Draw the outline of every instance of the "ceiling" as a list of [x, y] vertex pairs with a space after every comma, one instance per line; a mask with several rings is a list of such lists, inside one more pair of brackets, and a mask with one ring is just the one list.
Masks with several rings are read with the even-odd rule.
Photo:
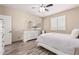
[[[39, 6], [42, 4], [5, 4], [4, 6], [10, 7], [13, 8], [22, 10], [30, 13], [37, 16], [43, 17], [47, 16], [58, 13], [59, 12], [60, 12], [70, 9], [74, 8], [79, 6], [78, 4], [55, 4], [51, 7], [46, 8], [50, 11], [42, 13], [39, 12]], [[31, 7], [38, 7], [33, 9], [34, 8]]]

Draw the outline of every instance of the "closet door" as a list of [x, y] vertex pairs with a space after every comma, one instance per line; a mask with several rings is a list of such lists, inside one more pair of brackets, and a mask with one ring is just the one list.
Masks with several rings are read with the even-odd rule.
[[4, 28], [4, 44], [7, 45], [12, 43], [12, 21], [11, 16], [4, 16], [3, 24]]
[[2, 29], [3, 23], [1, 17], [0, 20], [0, 55], [2, 55], [4, 51], [3, 39], [3, 27]]

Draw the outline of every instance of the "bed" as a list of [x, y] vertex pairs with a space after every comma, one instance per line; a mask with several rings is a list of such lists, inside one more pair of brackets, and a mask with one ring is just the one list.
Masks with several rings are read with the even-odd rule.
[[[37, 39], [38, 46], [41, 46], [59, 55], [74, 55], [75, 53], [75, 48], [79, 48], [79, 39], [74, 37], [74, 36], [70, 34], [66, 34], [56, 33], [47, 33], [40, 35]], [[74, 35], [78, 36], [75, 34], [74, 34]], [[77, 33], [78, 35], [78, 30]], [[71, 33], [73, 34], [73, 32]]]

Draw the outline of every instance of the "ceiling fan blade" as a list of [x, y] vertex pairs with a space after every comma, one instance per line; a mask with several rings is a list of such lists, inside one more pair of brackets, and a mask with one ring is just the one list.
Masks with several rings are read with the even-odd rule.
[[45, 9], [45, 11], [50, 11], [47, 9]]
[[32, 7], [32, 9], [34, 9], [41, 8], [39, 6], [37, 7]]
[[32, 7], [32, 9], [35, 9], [37, 7]]
[[49, 4], [45, 7], [49, 7], [54, 5], [53, 4]]

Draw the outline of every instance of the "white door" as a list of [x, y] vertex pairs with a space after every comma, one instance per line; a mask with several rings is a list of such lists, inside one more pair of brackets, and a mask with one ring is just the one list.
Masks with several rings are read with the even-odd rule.
[[3, 27], [3, 22], [1, 21], [3, 21], [0, 17], [0, 55], [2, 55], [4, 51], [3, 40], [2, 36], [3, 38], [3, 30], [2, 25]]
[[4, 28], [4, 45], [7, 45], [12, 43], [12, 21], [11, 16], [4, 16], [3, 24]]

